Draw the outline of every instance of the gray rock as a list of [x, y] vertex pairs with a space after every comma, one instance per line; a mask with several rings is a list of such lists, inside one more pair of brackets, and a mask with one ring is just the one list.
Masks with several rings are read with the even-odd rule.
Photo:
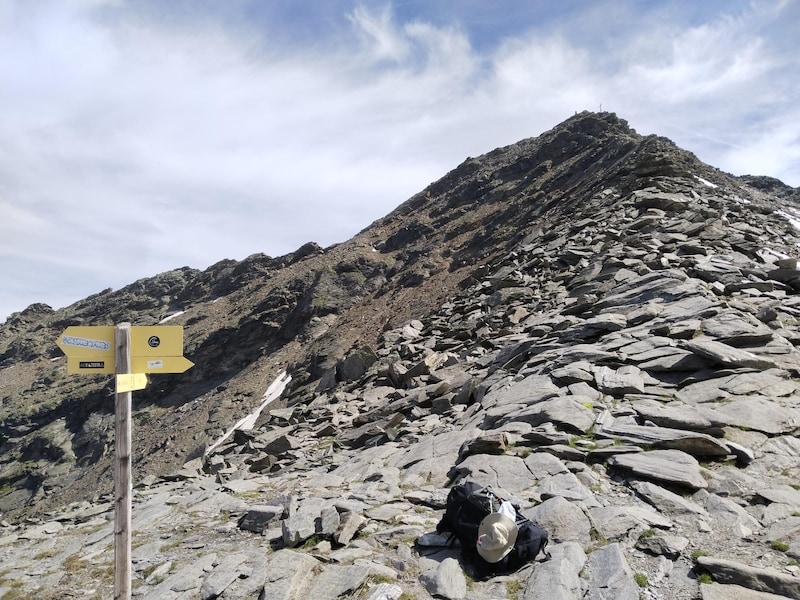
[[755, 490], [756, 496], [765, 500], [771, 503], [780, 503], [789, 505], [795, 507], [800, 507], [800, 491], [787, 485], [773, 487], [766, 489], [761, 489]]
[[697, 563], [709, 572], [714, 580], [726, 584], [733, 584], [758, 591], [785, 596], [791, 598], [800, 598], [800, 578], [790, 576], [771, 569], [759, 569], [739, 562], [707, 556], [700, 556]]
[[562, 461], [549, 453], [535, 452], [524, 458], [524, 463], [530, 472], [537, 481], [549, 476], [560, 474], [569, 472]]
[[537, 564], [528, 580], [522, 596], [522, 600], [580, 600], [584, 595], [583, 585], [579, 575], [587, 560], [586, 554], [577, 542], [565, 542], [548, 547], [552, 556], [550, 560]]
[[773, 338], [773, 330], [759, 322], [756, 318], [749, 315], [730, 311], [725, 311], [703, 320], [701, 325], [704, 333], [717, 341], [737, 347], [759, 345], [764, 345]]
[[634, 574], [629, 565], [619, 544], [613, 543], [597, 549], [590, 554], [586, 566], [588, 573], [588, 590], [585, 599], [590, 600], [639, 600], [640, 589], [633, 577]]
[[289, 550], [279, 550], [269, 557], [266, 570], [266, 576], [264, 585], [258, 600], [290, 600], [296, 597], [298, 591], [313, 575], [313, 569], [320, 563], [309, 555]]
[[398, 585], [386, 583], [381, 583], [373, 588], [365, 600], [398, 600], [403, 593], [403, 588]]
[[556, 496], [560, 496], [572, 501], [578, 501], [582, 502], [584, 506], [591, 507], [599, 505], [592, 492], [582, 484], [578, 478], [572, 473], [562, 473], [551, 476], [537, 485], [535, 489], [536, 493], [544, 500]]
[[727, 420], [728, 424], [745, 428], [749, 428], [769, 434], [774, 435], [789, 433], [800, 427], [800, 416], [795, 408], [786, 407], [763, 396], [747, 396], [736, 398], [716, 408], [716, 413]]
[[589, 515], [594, 528], [603, 538], [613, 541], [622, 541], [628, 538], [637, 539], [642, 532], [653, 527], [667, 529], [673, 527], [671, 520], [648, 508], [636, 506], [608, 506], [606, 507], [598, 507], [589, 509]]
[[787, 600], [787, 596], [758, 591], [737, 585], [704, 584], [700, 584], [700, 589], [702, 600]]
[[671, 560], [676, 560], [689, 545], [689, 540], [683, 536], [664, 534], [659, 534], [649, 537], [640, 537], [636, 544], [636, 548], [657, 556], [664, 556]]
[[354, 381], [358, 379], [366, 372], [369, 367], [377, 361], [377, 357], [374, 351], [370, 348], [365, 346], [348, 356], [338, 364], [336, 368], [337, 378], [340, 381]]
[[254, 505], [249, 507], [248, 511], [240, 518], [238, 525], [241, 529], [258, 533], [263, 532], [273, 520], [282, 517], [284, 510], [284, 506], [264, 505]]
[[729, 455], [729, 449], [726, 444], [706, 434], [664, 427], [649, 427], [627, 424], [617, 419], [609, 425], [604, 424], [595, 431], [600, 436], [624, 441], [644, 446], [648, 446], [659, 449], [672, 449], [679, 450], [696, 457], [709, 458], [720, 458]]
[[331, 506], [322, 509], [319, 516], [315, 521], [315, 533], [319, 535], [327, 536], [331, 536], [339, 530], [340, 522], [340, 517], [339, 513], [335, 507]]
[[405, 453], [395, 452], [393, 457], [388, 464], [402, 469], [403, 475], [403, 483], [416, 484], [420, 486], [434, 482], [438, 485], [444, 485], [448, 479], [448, 473], [452, 466], [456, 463], [461, 445], [468, 439], [475, 438], [479, 431], [472, 429], [465, 429], [427, 435]]
[[282, 534], [284, 545], [289, 548], [297, 547], [316, 533], [316, 523], [318, 515], [306, 510], [290, 516], [281, 522], [282, 530]]
[[577, 503], [570, 502], [561, 496], [555, 496], [532, 508], [522, 510], [524, 515], [537, 523], [548, 532], [550, 539], [552, 543], [575, 542], [583, 546], [589, 545], [591, 524], [589, 518]]
[[520, 421], [535, 426], [545, 423], [552, 423], [562, 430], [577, 433], [585, 433], [592, 427], [594, 420], [594, 413], [582, 404], [580, 399], [566, 396], [542, 401], [535, 404], [514, 409], [502, 410], [495, 409], [486, 412], [487, 423], [492, 423], [498, 427], [510, 422]]
[[437, 597], [441, 597], [453, 600], [460, 600], [467, 597], [467, 582], [463, 571], [458, 561], [453, 558], [445, 558], [438, 566], [435, 570], [424, 573], [420, 576], [420, 579], [430, 593]]
[[641, 418], [662, 427], [693, 431], [705, 431], [715, 424], [701, 411], [694, 407], [679, 401], [674, 401], [664, 404], [653, 399], [643, 398], [635, 400], [633, 408]]
[[172, 574], [165, 581], [154, 588], [148, 595], [154, 598], [159, 598], [168, 597], [170, 592], [180, 593], [191, 592], [198, 595], [207, 573], [211, 572], [214, 564], [217, 558], [216, 554], [212, 553], [201, 557], [190, 564]]
[[241, 576], [242, 572], [240, 569], [242, 565], [247, 565], [251, 557], [246, 553], [240, 552], [225, 555], [221, 557], [218, 563], [214, 564], [214, 569], [204, 580], [201, 586], [200, 593], [201, 600], [210, 600], [218, 597], [235, 581]]
[[548, 399], [559, 394], [559, 388], [551, 382], [550, 376], [531, 375], [517, 382], [503, 382], [489, 389], [482, 399], [480, 404], [487, 410], [496, 407], [515, 404], [525, 405], [532, 404]]
[[701, 506], [693, 501], [668, 490], [651, 482], [639, 481], [634, 481], [629, 484], [641, 497], [660, 511], [669, 515], [707, 515], [706, 510]]
[[313, 581], [304, 597], [320, 600], [335, 600], [350, 594], [362, 586], [370, 573], [370, 567], [366, 565], [328, 565]]
[[498, 491], [504, 490], [513, 494], [529, 488], [536, 483], [536, 479], [522, 458], [507, 455], [495, 456], [482, 454], [468, 457], [455, 467], [456, 472], [477, 482], [486, 487], [491, 487]]
[[597, 388], [604, 393], [619, 397], [627, 394], [644, 392], [644, 381], [640, 369], [637, 367], [628, 365], [613, 370], [608, 367], [596, 367], [593, 369]]
[[723, 367], [765, 369], [776, 368], [777, 366], [773, 360], [759, 356], [750, 352], [732, 347], [724, 343], [708, 339], [697, 338], [691, 341], [685, 342], [685, 347], [695, 353], [715, 362]]
[[617, 455], [609, 459], [609, 465], [632, 473], [633, 475], [677, 485], [693, 489], [702, 489], [709, 486], [701, 474], [699, 464], [695, 458], [678, 450], [655, 450], [641, 453]]

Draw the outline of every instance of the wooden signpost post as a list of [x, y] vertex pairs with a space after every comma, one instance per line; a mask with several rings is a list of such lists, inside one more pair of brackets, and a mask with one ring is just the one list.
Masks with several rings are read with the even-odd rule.
[[146, 388], [147, 380], [146, 373], [182, 373], [194, 364], [183, 356], [183, 331], [181, 326], [131, 326], [129, 322], [115, 326], [90, 326], [68, 327], [56, 341], [67, 357], [68, 373], [91, 374], [115, 373], [115, 452], [116, 456], [114, 488], [115, 504], [114, 539], [115, 573], [114, 600], [131, 600], [131, 551], [132, 429], [131, 425], [132, 391]]
[[132, 484], [131, 463], [132, 453], [131, 440], [132, 432], [131, 421], [132, 399], [132, 386], [122, 387], [120, 377], [130, 374], [130, 353], [131, 327], [129, 323], [117, 325], [115, 333], [116, 386], [115, 407], [115, 451], [114, 488], [115, 510], [114, 531], [115, 583], [114, 600], [128, 600], [131, 596], [131, 504]]

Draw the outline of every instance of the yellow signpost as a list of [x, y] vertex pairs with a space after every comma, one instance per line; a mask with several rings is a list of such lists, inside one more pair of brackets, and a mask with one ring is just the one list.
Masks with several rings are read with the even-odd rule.
[[115, 561], [115, 600], [131, 600], [131, 496], [132, 492], [131, 469], [131, 391], [145, 389], [147, 382], [147, 373], [182, 373], [194, 365], [183, 354], [183, 329], [179, 326], [131, 326], [128, 322], [115, 326], [70, 326], [55, 341], [67, 357], [67, 372], [71, 374], [115, 374], [116, 399], [115, 406], [115, 520], [114, 539]]
[[[132, 326], [130, 330], [131, 336], [130, 352], [132, 373], [183, 373], [194, 364], [183, 356], [183, 328], [179, 326]], [[67, 371], [71, 374], [112, 374], [116, 372], [116, 366], [114, 344], [115, 328], [111, 326], [69, 326], [55, 342], [67, 357]]]

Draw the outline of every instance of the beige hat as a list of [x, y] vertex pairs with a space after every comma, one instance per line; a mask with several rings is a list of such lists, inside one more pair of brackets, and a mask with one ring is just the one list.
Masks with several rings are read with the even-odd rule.
[[482, 520], [478, 531], [477, 550], [480, 556], [490, 563], [496, 563], [506, 556], [512, 549], [517, 538], [518, 530], [515, 521], [500, 513], [492, 513]]

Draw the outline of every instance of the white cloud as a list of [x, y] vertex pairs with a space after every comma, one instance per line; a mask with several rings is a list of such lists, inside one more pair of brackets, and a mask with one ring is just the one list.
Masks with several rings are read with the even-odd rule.
[[[348, 31], [333, 27], [308, 50], [287, 45], [281, 22], [236, 27], [215, 18], [159, 20], [132, 3], [91, 0], [34, 3], [10, 0], [0, 6], [0, 266], [10, 283], [0, 297], [0, 317], [37, 300], [61, 306], [109, 286], [117, 288], [135, 279], [184, 265], [202, 268], [223, 258], [240, 258], [257, 251], [278, 256], [312, 239], [326, 246], [349, 238], [464, 159], [542, 132], [579, 109], [613, 109], [643, 133], [665, 134], [716, 166], [738, 173], [760, 170], [798, 185], [797, 50], [784, 34], [795, 5], [759, 4], [738, 13], [707, 18], [687, 26], [681, 16], [635, 15], [628, 5], [616, 5], [612, 16], [595, 8], [543, 31], [533, 20], [524, 33], [475, 46], [457, 13], [449, 23], [435, 25], [422, 14], [400, 21], [390, 8], [355, 8], [341, 18]], [[602, 37], [607, 26], [615, 38]], [[783, 36], [770, 35], [780, 25]]]

